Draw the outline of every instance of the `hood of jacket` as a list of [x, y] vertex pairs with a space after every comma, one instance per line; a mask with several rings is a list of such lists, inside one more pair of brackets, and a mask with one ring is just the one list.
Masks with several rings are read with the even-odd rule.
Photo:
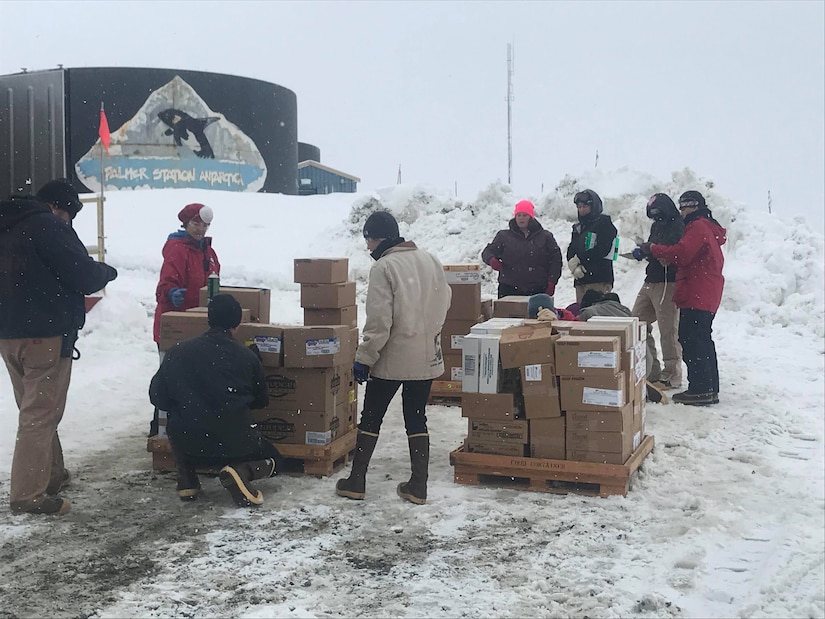
[[578, 219], [580, 223], [585, 224], [596, 220], [603, 212], [603, 204], [599, 195], [594, 190], [586, 189], [579, 193], [584, 193], [588, 195], [592, 202], [590, 210], [590, 213], [584, 216], [579, 215]]
[[8, 230], [14, 227], [27, 218], [39, 214], [51, 214], [51, 210], [49, 206], [42, 202], [33, 198], [17, 198], [0, 202], [0, 231]]
[[[543, 230], [543, 228], [539, 222], [535, 218], [531, 218], [528, 223], [527, 230], [528, 228], [528, 235], [533, 234], [539, 231]], [[515, 218], [511, 218], [508, 225], [509, 229], [514, 232], [519, 234], [523, 234], [522, 230], [518, 226], [516, 222]]]
[[726, 230], [718, 221], [713, 218], [712, 213], [707, 207], [698, 209], [689, 215], [684, 220], [685, 226], [689, 225], [690, 223], [699, 219], [705, 219], [709, 221], [714, 231], [714, 233], [717, 243], [721, 246], [726, 243]]

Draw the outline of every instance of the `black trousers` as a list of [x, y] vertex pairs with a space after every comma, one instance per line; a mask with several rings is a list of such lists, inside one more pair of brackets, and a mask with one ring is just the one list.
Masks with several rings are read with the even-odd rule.
[[194, 455], [186, 453], [179, 441], [170, 436], [169, 440], [176, 462], [186, 462], [192, 469], [201, 468], [222, 468], [223, 466], [257, 461], [267, 459], [274, 459], [276, 463], [276, 469], [282, 469], [282, 456], [275, 446], [264, 438], [260, 440], [259, 449], [251, 453], [239, 456], [222, 456]]
[[688, 393], [719, 393], [719, 380], [717, 358], [715, 344], [712, 339], [712, 325], [715, 314], [708, 311], [693, 309], [681, 309], [679, 321], [679, 341], [682, 347], [684, 360], [687, 367], [688, 385]]
[[498, 299], [507, 296], [531, 296], [535, 294], [542, 294], [546, 292], [546, 286], [539, 290], [524, 290], [508, 284], [499, 283], [498, 290]]
[[426, 406], [433, 380], [414, 380], [402, 381], [371, 378], [366, 384], [364, 407], [358, 427], [361, 431], [379, 434], [384, 417], [391, 401], [401, 386], [402, 388], [402, 408], [407, 436], [427, 433]]

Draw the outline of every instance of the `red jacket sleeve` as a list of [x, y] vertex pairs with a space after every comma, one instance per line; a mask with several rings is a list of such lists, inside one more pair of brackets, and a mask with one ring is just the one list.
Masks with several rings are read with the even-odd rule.
[[702, 225], [698, 221], [693, 225], [688, 225], [680, 241], [674, 245], [652, 244], [650, 250], [654, 258], [677, 266], [677, 267], [689, 265], [694, 260], [701, 249], [707, 242], [707, 227]]
[[161, 269], [159, 281], [156, 291], [156, 300], [161, 304], [168, 302], [168, 298], [169, 292], [173, 289], [186, 287], [186, 268], [187, 250], [183, 244], [177, 243], [167, 243], [163, 249], [163, 256], [164, 260]]

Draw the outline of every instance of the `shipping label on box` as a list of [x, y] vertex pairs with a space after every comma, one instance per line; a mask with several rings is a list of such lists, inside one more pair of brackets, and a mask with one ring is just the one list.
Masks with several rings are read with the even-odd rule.
[[471, 327], [476, 324], [476, 320], [460, 319], [447, 319], [444, 324], [441, 331], [442, 345], [445, 355], [451, 352], [456, 353], [461, 351], [462, 347], [463, 337], [470, 332]]
[[463, 319], [477, 320], [482, 313], [481, 294], [480, 283], [471, 283], [467, 284], [449, 284], [452, 292], [451, 303], [446, 316], [448, 320]]
[[[270, 319], [271, 290], [263, 288], [253, 288], [224, 286], [220, 286], [219, 290], [219, 294], [230, 294], [236, 299], [243, 309], [248, 309], [250, 312], [250, 322], [269, 323]], [[205, 286], [199, 289], [199, 305], [205, 307], [208, 305], [208, 288]]]
[[529, 326], [507, 328], [501, 333], [500, 350], [500, 357], [502, 368], [515, 368], [529, 365], [542, 364], [553, 364], [555, 360], [555, 343], [560, 336], [554, 335], [550, 329], [543, 328], [535, 329]]
[[500, 421], [468, 418], [468, 439], [481, 442], [512, 442], [524, 444], [528, 443], [529, 431], [528, 421], [524, 420]]
[[283, 363], [283, 327], [276, 325], [253, 323], [241, 323], [236, 332], [235, 337], [246, 346], [254, 344], [260, 353], [262, 363], [270, 367], [281, 367]]
[[338, 366], [350, 359], [350, 347], [348, 343], [350, 338], [350, 329], [342, 324], [337, 326], [293, 327], [285, 326], [283, 330], [284, 350], [284, 366], [294, 368], [321, 368]]
[[476, 264], [457, 264], [455, 265], [443, 265], [446, 279], [448, 284], [472, 284], [481, 282], [481, 276], [480, 265]]
[[484, 336], [469, 334], [463, 338], [462, 347], [462, 366], [463, 370], [462, 383], [462, 391], [469, 393], [477, 393], [479, 388], [479, 370], [480, 340]]
[[590, 336], [577, 336], [569, 335], [560, 337], [555, 343], [555, 364], [559, 376], [575, 376], [588, 375], [613, 376], [621, 370], [620, 355], [620, 337]]
[[300, 302], [301, 308], [318, 309], [333, 309], [356, 306], [356, 286], [355, 282], [342, 282], [344, 283], [326, 284], [301, 284]]
[[341, 340], [337, 337], [331, 337], [333, 338], [315, 339], [311, 339], [305, 340], [305, 348], [307, 356], [329, 355], [333, 355], [341, 351]]
[[294, 282], [305, 284], [326, 284], [346, 282], [348, 278], [348, 258], [304, 258], [294, 260]]
[[625, 389], [625, 374], [621, 372], [615, 376], [559, 376], [559, 389], [562, 409], [566, 411], [583, 410], [595, 410], [618, 409], [624, 406], [628, 401], [628, 395]]

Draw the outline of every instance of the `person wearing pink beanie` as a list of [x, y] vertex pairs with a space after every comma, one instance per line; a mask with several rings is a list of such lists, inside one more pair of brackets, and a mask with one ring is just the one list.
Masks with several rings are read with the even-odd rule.
[[560, 249], [552, 233], [544, 229], [535, 217], [535, 206], [530, 200], [522, 200], [516, 203], [508, 228], [498, 232], [492, 242], [486, 246], [482, 253], [482, 260], [498, 272], [498, 297], [511, 296], [531, 296], [535, 294], [544, 293], [552, 296], [561, 274], [562, 262]]

